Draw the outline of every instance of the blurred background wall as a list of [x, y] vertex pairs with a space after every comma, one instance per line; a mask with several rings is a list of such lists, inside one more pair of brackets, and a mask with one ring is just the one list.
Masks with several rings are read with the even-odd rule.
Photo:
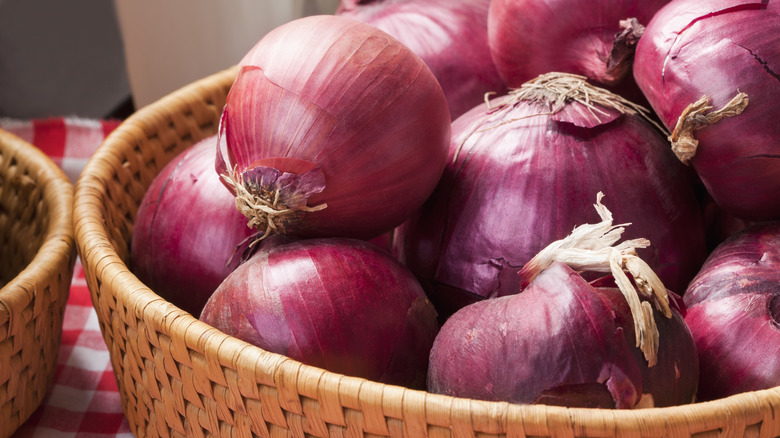
[[150, 103], [190, 82], [233, 65], [266, 33], [277, 25], [301, 16], [334, 13], [339, 0], [113, 0], [0, 0], [0, 117], [19, 118], [37, 118], [63, 116], [98, 118], [121, 116]]

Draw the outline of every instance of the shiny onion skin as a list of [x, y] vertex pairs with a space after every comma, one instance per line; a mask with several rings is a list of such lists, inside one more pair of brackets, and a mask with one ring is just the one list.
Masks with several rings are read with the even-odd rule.
[[438, 328], [435, 311], [416, 279], [407, 269], [385, 251], [363, 241], [340, 238], [306, 239], [287, 243], [284, 236], [273, 236], [259, 243], [259, 250], [225, 279], [206, 305], [199, 319], [226, 333], [275, 353], [282, 354], [306, 364], [323, 368], [332, 372], [415, 388], [424, 388], [428, 355]]
[[[233, 184], [226, 179], [226, 186], [249, 202], [240, 207], [260, 235], [283, 234], [307, 237], [348, 237], [371, 239], [389, 231], [400, 223], [430, 195], [445, 166], [451, 123], [446, 98], [434, 75], [421, 59], [393, 37], [371, 25], [345, 17], [325, 15], [304, 17], [281, 25], [264, 36], [241, 60], [239, 73], [228, 95], [221, 122], [221, 141], [216, 165], [219, 175], [232, 175]], [[249, 204], [264, 204], [251, 209]]]
[[143, 282], [162, 297], [181, 308], [197, 316], [209, 297], [222, 281], [240, 262], [241, 254], [236, 252], [237, 247], [254, 232], [246, 226], [245, 218], [236, 210], [234, 198], [225, 189], [213, 168], [216, 145], [216, 135], [202, 140], [183, 152], [161, 170], [145, 193], [136, 215], [131, 242], [131, 271]]
[[563, 405], [572, 407], [631, 408], [639, 402], [642, 386], [641, 370], [634, 360], [628, 343], [611, 316], [611, 310], [593, 291], [586, 281], [569, 267], [557, 262], [542, 273], [520, 294], [486, 300], [463, 307], [444, 323], [434, 342], [429, 361], [428, 388], [430, 392], [482, 400]]
[[506, 88], [494, 65], [490, 54], [487, 37], [487, 17], [490, 0], [341, 0], [336, 14], [357, 19], [373, 25], [392, 35], [421, 57], [431, 69], [441, 85], [447, 98], [452, 120], [484, 101], [485, 92], [505, 94]]
[[684, 296], [689, 309], [685, 319], [693, 334], [700, 357], [701, 380], [699, 400], [711, 400], [744, 392], [764, 389], [780, 386], [780, 221], [753, 224], [725, 240], [711, 254], [697, 276], [691, 283]]
[[[643, 27], [668, 0], [615, 0], [594, 2], [587, 0], [492, 0], [490, 7], [488, 21], [489, 44], [493, 60], [502, 78], [511, 89], [539, 75], [555, 71], [566, 72], [586, 76], [594, 83], [612, 90], [642, 104], [641, 97], [631, 75], [631, 66], [637, 39], [641, 38]], [[631, 27], [622, 27], [621, 20], [632, 19]], [[621, 36], [616, 44], [617, 35]]]
[[[504, 107], [490, 111], [484, 103], [454, 121], [449, 163], [439, 185], [425, 205], [404, 224], [398, 257], [421, 278], [440, 314], [445, 315], [467, 303], [484, 298], [510, 294], [519, 291], [517, 271], [543, 247], [569, 233], [575, 225], [588, 222], [594, 217], [590, 202], [598, 191], [604, 191], [618, 222], [632, 222], [625, 238], [643, 237], [650, 240], [652, 247], [638, 251], [669, 289], [681, 293], [698, 270], [705, 257], [705, 242], [701, 214], [686, 169], [670, 152], [663, 137], [638, 114], [624, 113], [593, 101], [594, 108], [604, 112], [597, 116], [576, 100], [567, 100], [559, 111], [551, 115], [545, 97], [538, 103], [529, 99], [508, 103], [511, 95], [492, 99], [491, 105]], [[550, 82], [557, 83], [570, 78], [550, 75]], [[599, 93], [592, 86], [588, 91], [594, 96]], [[555, 99], [561, 93], [553, 93], [550, 98]]]
[[[660, 119], [672, 132], [673, 145], [682, 160], [691, 164], [717, 204], [736, 217], [751, 221], [780, 219], [780, 204], [777, 200], [780, 187], [780, 126], [777, 122], [780, 104], [780, 3], [776, 1], [720, 0], [674, 0], [660, 10], [647, 27], [636, 49], [634, 71], [636, 81]], [[698, 103], [690, 108], [696, 116], [697, 123], [677, 125], [681, 117], [691, 105]]]

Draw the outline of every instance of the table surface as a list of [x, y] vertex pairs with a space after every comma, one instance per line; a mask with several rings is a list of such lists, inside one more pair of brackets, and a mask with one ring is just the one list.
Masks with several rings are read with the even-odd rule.
[[[72, 282], [64, 315], [62, 337], [53, 383], [41, 405], [17, 431], [12, 438], [66, 437], [83, 438], [133, 437], [128, 422], [123, 413], [120, 395], [110, 361], [110, 356], [100, 330], [97, 314], [93, 307], [81, 264], [77, 259]], [[22, 120], [0, 119], [0, 127], [39, 147], [57, 163], [74, 183], [88, 160], [103, 140], [120, 122], [115, 120], [89, 120], [74, 118], [53, 118], [42, 120]]]

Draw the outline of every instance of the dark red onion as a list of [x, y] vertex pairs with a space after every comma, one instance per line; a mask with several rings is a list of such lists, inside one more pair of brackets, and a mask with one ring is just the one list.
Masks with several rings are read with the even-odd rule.
[[[419, 212], [412, 216], [404, 228], [401, 258], [429, 286], [432, 300], [443, 316], [473, 300], [515, 293], [518, 289], [516, 272], [532, 257], [550, 242], [566, 236], [576, 224], [589, 222], [592, 216], [591, 202], [596, 193], [602, 190], [610, 200], [617, 221], [633, 223], [626, 238], [647, 237], [653, 246], [639, 251], [670, 290], [683, 291], [705, 258], [705, 243], [701, 214], [686, 171], [668, 149], [662, 136], [634, 110], [626, 107], [618, 97], [584, 83], [584, 78], [553, 73], [527, 84], [528, 94], [500, 97], [491, 101], [492, 109], [482, 104], [454, 122], [449, 164], [437, 189]], [[589, 92], [591, 109], [579, 101], [576, 90]], [[558, 86], [562, 90], [531, 91]], [[556, 109], [554, 102], [559, 99], [563, 105]]]
[[447, 98], [452, 120], [484, 101], [484, 95], [488, 92], [506, 93], [506, 88], [493, 63], [490, 53], [487, 36], [487, 17], [490, 0], [341, 0], [336, 14], [357, 19], [373, 25], [392, 35], [421, 57], [431, 69], [441, 85]]
[[494, 62], [501, 76], [510, 88], [515, 88], [539, 75], [555, 71], [571, 73], [585, 76], [600, 86], [608, 87], [634, 101], [640, 101], [641, 97], [631, 75], [631, 65], [637, 40], [641, 37], [644, 27], [658, 10], [670, 0], [619, 0], [594, 2], [585, 0], [492, 0], [488, 20], [489, 45]]
[[281, 25], [264, 36], [239, 63], [240, 70], [228, 96], [221, 123], [228, 162], [222, 161], [222, 147], [217, 158], [217, 171], [223, 175], [233, 175], [225, 184], [241, 197], [241, 209], [261, 235], [279, 233], [301, 236], [336, 236], [369, 239], [389, 231], [399, 224], [429, 196], [444, 169], [450, 132], [450, 117], [446, 99], [438, 82], [424, 62], [408, 48], [386, 33], [368, 24], [345, 17], [324, 15], [306, 17]]
[[780, 3], [772, 1], [723, 0], [674, 0], [660, 10], [647, 27], [636, 49], [634, 68], [635, 79], [663, 123], [673, 132], [671, 138], [674, 150], [683, 162], [691, 164], [718, 205], [739, 218], [754, 221], [780, 218], [780, 205], [777, 201], [780, 184], [780, 125], [777, 121], [780, 105]]
[[285, 242], [283, 236], [273, 236], [261, 242], [259, 250], [227, 277], [207, 303], [200, 319], [227, 333], [265, 349], [333, 372], [416, 388], [424, 388], [428, 354], [438, 328], [435, 311], [416, 279], [407, 269], [385, 251], [365, 242], [352, 239], [326, 238]]
[[696, 342], [701, 370], [700, 400], [710, 400], [744, 392], [780, 386], [780, 221], [753, 224], [731, 236], [714, 250], [683, 296], [689, 309], [685, 319], [690, 328]]
[[221, 282], [240, 262], [241, 254], [235, 252], [240, 243], [254, 233], [246, 225], [246, 220], [235, 207], [235, 200], [225, 189], [213, 168], [216, 145], [216, 135], [202, 140], [183, 152], [161, 170], [152, 182], [143, 198], [136, 215], [131, 241], [131, 267], [134, 274], [143, 282], [162, 297], [186, 311], [198, 316], [206, 301]]

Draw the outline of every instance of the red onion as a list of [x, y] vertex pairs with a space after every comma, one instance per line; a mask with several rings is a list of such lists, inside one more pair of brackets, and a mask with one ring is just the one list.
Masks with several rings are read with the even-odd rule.
[[480, 298], [505, 295], [516, 291], [517, 271], [546, 244], [567, 235], [574, 226], [592, 218], [588, 200], [601, 190], [612, 200], [616, 219], [634, 223], [627, 237], [647, 237], [653, 246], [639, 251], [671, 291], [683, 291], [705, 258], [705, 243], [701, 215], [688, 175], [667, 147], [662, 136], [630, 106], [617, 96], [585, 83], [583, 77], [561, 74], [540, 76], [506, 97], [500, 97], [467, 113], [454, 122], [449, 165], [432, 197], [406, 224], [400, 257], [430, 288], [429, 295], [442, 315]]
[[693, 334], [698, 349], [701, 372], [699, 400], [711, 400], [743, 392], [780, 386], [780, 221], [753, 224], [728, 238], [714, 250], [683, 296], [689, 309], [685, 319]]
[[198, 316], [206, 301], [221, 282], [240, 262], [241, 254], [235, 252], [238, 246], [253, 233], [247, 226], [244, 218], [235, 207], [235, 200], [226, 190], [213, 170], [216, 135], [200, 141], [182, 153], [162, 169], [152, 182], [143, 198], [136, 215], [131, 242], [131, 267], [136, 276], [159, 295], [186, 311]]
[[389, 231], [400, 223], [430, 195], [444, 168], [450, 134], [450, 117], [445, 96], [431, 71], [419, 57], [391, 36], [370, 25], [343, 16], [307, 16], [275, 28], [254, 46], [239, 63], [240, 70], [228, 96], [221, 123], [229, 163], [223, 162], [221, 146], [216, 168], [239, 199], [239, 206], [262, 237], [273, 232], [301, 236], [336, 236], [369, 239]]
[[[518, 294], [481, 301], [461, 308], [445, 322], [435, 340], [430, 357], [428, 388], [433, 392], [480, 399], [577, 407], [626, 408], [676, 405], [693, 401], [698, 379], [698, 366], [691, 336], [674, 301], [669, 305], [667, 291], [645, 263], [636, 257], [633, 245], [646, 245], [642, 239], [611, 246], [620, 236], [623, 228], [612, 225], [610, 212], [604, 208], [603, 223], [577, 227], [568, 238], [553, 243], [537, 255], [520, 273], [529, 284]], [[564, 262], [580, 268], [612, 271], [613, 280], [601, 280], [605, 285], [590, 284]], [[660, 312], [653, 311], [652, 302]]]
[[599, 85], [609, 87], [636, 102], [641, 97], [630, 75], [635, 47], [644, 30], [644, 26], [668, 0], [619, 0], [594, 2], [585, 0], [492, 0], [487, 21], [490, 48], [494, 62], [501, 76], [510, 88], [515, 88], [539, 75], [555, 71], [571, 73], [585, 76]]
[[373, 25], [392, 35], [421, 57], [431, 69], [441, 85], [447, 98], [452, 120], [484, 101], [484, 95], [489, 92], [506, 93], [506, 88], [493, 63], [490, 53], [487, 36], [487, 17], [490, 0], [342, 0], [335, 14], [357, 19]]
[[721, 0], [673, 0], [650, 21], [635, 53], [634, 74], [637, 82], [661, 120], [672, 132], [672, 146], [681, 161], [691, 164], [718, 205], [739, 218], [754, 221], [780, 218], [780, 204], [776, 201], [780, 188], [780, 125], [776, 122], [780, 109], [780, 8], [775, 1]]
[[339, 373], [416, 388], [424, 387], [428, 353], [438, 328], [435, 311], [414, 276], [388, 253], [362, 241], [352, 239], [326, 238], [285, 242], [283, 236], [273, 236], [261, 242], [259, 250], [225, 279], [205, 306], [200, 319], [225, 332], [269, 351], [285, 355], [301, 362]]

